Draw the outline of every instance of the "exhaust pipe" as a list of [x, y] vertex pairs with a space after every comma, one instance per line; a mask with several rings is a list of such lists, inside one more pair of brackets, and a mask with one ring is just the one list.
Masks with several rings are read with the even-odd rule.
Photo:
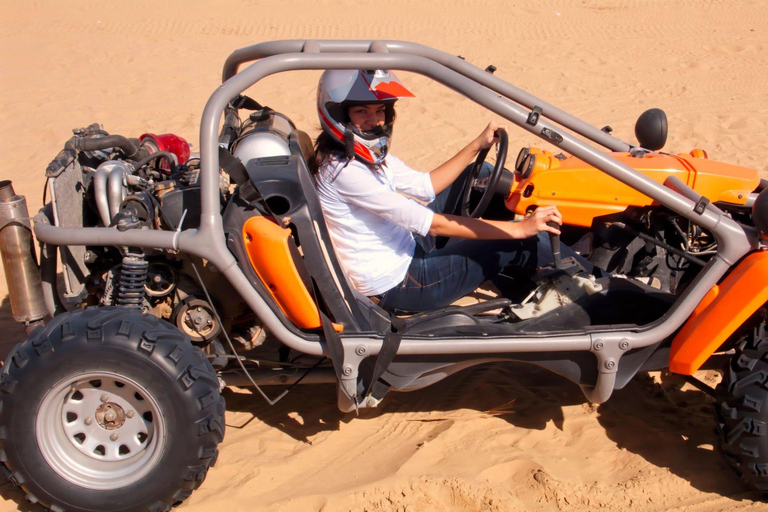
[[13, 320], [25, 324], [28, 334], [45, 317], [48, 311], [43, 297], [40, 272], [37, 262], [28, 211], [25, 198], [15, 194], [11, 181], [4, 180], [0, 182], [0, 251], [9, 292]]

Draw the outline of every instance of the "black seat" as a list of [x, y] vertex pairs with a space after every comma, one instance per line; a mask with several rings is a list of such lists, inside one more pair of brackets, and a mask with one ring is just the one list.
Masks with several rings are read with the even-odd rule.
[[311, 139], [306, 132], [296, 129], [289, 136], [289, 146], [292, 154], [301, 155], [309, 167], [311, 159], [314, 158], [314, 148]]
[[329, 314], [335, 322], [345, 324], [345, 333], [351, 330], [385, 332], [389, 327], [389, 314], [377, 307], [351, 285], [336, 256], [322, 212], [320, 202], [316, 192], [314, 180], [309, 171], [308, 163], [314, 154], [311, 141], [305, 132], [295, 129], [288, 138], [291, 155], [252, 159], [245, 167], [250, 179], [271, 211], [280, 221], [291, 225], [295, 240], [303, 257], [296, 265], [303, 264], [314, 282]]

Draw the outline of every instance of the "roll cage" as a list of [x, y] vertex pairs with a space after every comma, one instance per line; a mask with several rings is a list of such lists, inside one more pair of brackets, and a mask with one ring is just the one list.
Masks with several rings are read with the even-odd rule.
[[[609, 398], [614, 388], [621, 387], [653, 355], [657, 347], [676, 333], [708, 292], [736, 262], [758, 245], [756, 232], [736, 222], [679, 181], [669, 180], [662, 185], [626, 166], [576, 135], [612, 151], [628, 151], [632, 146], [584, 122], [457, 57], [418, 44], [393, 41], [293, 40], [264, 43], [237, 50], [225, 61], [222, 83], [206, 103], [200, 126], [201, 188], [201, 215], [199, 228], [172, 231], [119, 231], [114, 228], [67, 228], [52, 226], [39, 216], [34, 229], [39, 240], [52, 245], [111, 245], [179, 250], [209, 260], [228, 280], [271, 333], [285, 345], [300, 352], [316, 356], [331, 355], [327, 342], [316, 332], [304, 332], [290, 325], [241, 267], [228, 244], [219, 200], [219, 176], [218, 129], [226, 107], [233, 99], [268, 75], [294, 70], [355, 69], [395, 69], [420, 74], [445, 85], [545, 141], [577, 157], [710, 231], [718, 241], [718, 252], [660, 320], [641, 326], [608, 326], [576, 332], [510, 333], [475, 336], [435, 336], [405, 332], [396, 353], [399, 359], [434, 362], [432, 368], [450, 365], [461, 367], [463, 362], [506, 359], [529, 360], [547, 367], [579, 383], [588, 399], [599, 404]], [[367, 405], [358, 399], [358, 369], [363, 359], [376, 356], [382, 351], [385, 335], [377, 321], [366, 325], [349, 323], [340, 336], [343, 348], [339, 369], [339, 407], [344, 411]], [[567, 361], [575, 362], [578, 369], [572, 372], [563, 368]], [[306, 181], [302, 171], [297, 171], [296, 180]], [[255, 61], [239, 72], [240, 65]]]

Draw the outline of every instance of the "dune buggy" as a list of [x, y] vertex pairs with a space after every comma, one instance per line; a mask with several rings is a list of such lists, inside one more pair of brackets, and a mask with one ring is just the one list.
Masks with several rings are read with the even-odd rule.
[[[334, 382], [342, 412], [376, 407], [388, 392], [421, 389], [465, 368], [494, 361], [522, 361], [544, 367], [578, 384], [588, 400], [601, 404], [639, 372], [666, 368], [689, 377], [702, 367], [724, 364], [723, 382], [712, 393], [717, 397], [716, 418], [723, 454], [748, 485], [768, 491], [768, 335], [766, 331], [768, 195], [757, 171], [713, 161], [700, 148], [683, 154], [663, 153], [668, 121], [659, 109], [643, 113], [635, 126], [639, 144], [627, 143], [566, 113], [460, 58], [413, 43], [388, 41], [293, 41], [262, 43], [236, 51], [225, 62], [222, 84], [208, 100], [201, 121], [199, 155], [191, 154], [186, 140], [171, 134], [145, 134], [137, 139], [110, 134], [96, 124], [77, 130], [46, 170], [48, 200], [31, 227], [24, 202], [7, 181], [0, 184], [1, 242], [14, 319], [24, 323], [30, 338], [11, 352], [0, 372], [0, 463], [4, 473], [32, 499], [54, 510], [170, 510], [203, 482], [224, 434], [224, 385], [253, 386], [268, 400], [263, 386]], [[526, 292], [404, 316], [383, 310], [351, 286], [335, 255], [306, 162], [312, 155], [311, 140], [286, 117], [242, 94], [267, 75], [291, 70], [396, 69], [421, 74], [456, 91], [544, 141], [550, 150], [525, 146], [509, 172], [504, 165], [509, 139], [502, 137], [491, 179], [469, 181], [465, 213], [478, 216], [494, 204], [521, 216], [542, 205], [557, 204], [564, 216], [563, 240], [615, 277], [596, 279], [571, 258], [559, 261], [527, 280], [510, 275], [513, 290]], [[39, 263], [33, 243], [32, 230], [40, 245]], [[64, 285], [56, 283], [59, 257]]]

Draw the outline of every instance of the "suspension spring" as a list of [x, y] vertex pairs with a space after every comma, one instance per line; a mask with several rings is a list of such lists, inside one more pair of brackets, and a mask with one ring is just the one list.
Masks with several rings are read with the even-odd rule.
[[118, 290], [118, 305], [136, 308], [141, 308], [145, 294], [145, 287], [148, 271], [148, 263], [144, 258], [144, 253], [128, 253], [123, 257]]

